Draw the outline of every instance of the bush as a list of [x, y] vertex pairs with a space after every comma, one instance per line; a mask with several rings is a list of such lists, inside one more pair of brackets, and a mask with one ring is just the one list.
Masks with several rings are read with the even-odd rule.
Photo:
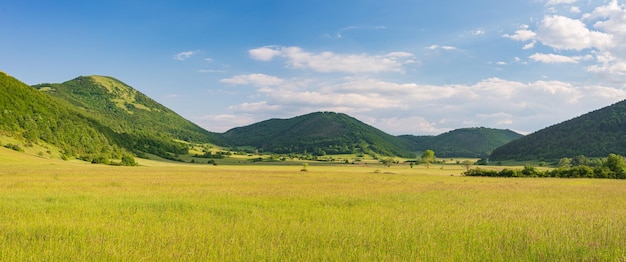
[[123, 155], [121, 159], [121, 163], [119, 163], [123, 166], [137, 166], [138, 164], [135, 160], [133, 156], [129, 155]]
[[15, 144], [9, 144], [11, 143], [7, 144], [6, 143], [5, 147], [13, 150], [16, 151], [20, 152], [24, 152], [24, 150], [19, 146], [21, 145]]

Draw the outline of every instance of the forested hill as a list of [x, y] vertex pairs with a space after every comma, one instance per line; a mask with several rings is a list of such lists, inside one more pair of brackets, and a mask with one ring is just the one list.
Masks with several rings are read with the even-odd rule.
[[[46, 147], [52, 146], [58, 148], [65, 157], [86, 157], [90, 158], [97, 157], [114, 158], [118, 159], [129, 152], [125, 148], [124, 141], [109, 128], [76, 110], [74, 106], [64, 101], [48, 96], [0, 71], [0, 134], [18, 139], [25, 142], [23, 146], [37, 144]], [[14, 145], [14, 149], [19, 149], [19, 145]]]
[[175, 140], [203, 143], [220, 143], [220, 138], [219, 134], [212, 133], [192, 123], [138, 91], [118, 80], [111, 77], [99, 76], [84, 76], [59, 84], [41, 84], [33, 86], [43, 92], [73, 104], [81, 113], [93, 119], [99, 124], [107, 127], [116, 133], [122, 135], [131, 149], [137, 152], [146, 152], [156, 154], [168, 158], [172, 154], [186, 153], [186, 148]]
[[604, 157], [612, 153], [626, 156], [626, 101], [622, 101], [612, 105], [580, 116], [553, 126], [543, 129], [507, 144], [494, 150], [490, 158], [497, 161], [512, 159], [520, 160], [557, 159], [582, 155], [589, 157]]
[[420, 136], [404, 135], [399, 137], [405, 140], [408, 147], [411, 151], [423, 151], [429, 149], [435, 151], [437, 156], [442, 157], [486, 157], [490, 155], [494, 149], [505, 144], [522, 137], [522, 135], [513, 131], [481, 127], [475, 128], [463, 128], [454, 130], [435, 136]]
[[229, 144], [237, 146], [253, 146], [268, 151], [279, 153], [299, 153], [306, 152], [317, 155], [348, 153], [371, 153], [409, 157], [415, 157], [415, 155], [405, 148], [402, 140], [366, 124], [345, 114], [329, 112], [318, 112], [287, 119], [271, 119], [247, 126], [232, 129], [223, 134]]

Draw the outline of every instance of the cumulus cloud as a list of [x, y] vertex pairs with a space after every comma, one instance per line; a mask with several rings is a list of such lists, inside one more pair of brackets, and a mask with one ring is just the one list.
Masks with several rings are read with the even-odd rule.
[[280, 47], [266, 46], [254, 49], [249, 50], [249, 54], [253, 59], [261, 61], [269, 61], [273, 59], [275, 57], [281, 55]]
[[[572, 52], [578, 52], [577, 55], [568, 57], [546, 54], [535, 54], [530, 58], [536, 61], [547, 63], [576, 63], [582, 60], [593, 60], [593, 64], [586, 66], [588, 72], [601, 74], [603, 81], [623, 84], [626, 80], [626, 45], [620, 44], [626, 42], [626, 5], [619, 4], [617, 0], [613, 0], [605, 4], [598, 6], [590, 12], [579, 15], [580, 8], [572, 6], [569, 11], [576, 17], [569, 17], [561, 15], [548, 15], [539, 20], [533, 29], [528, 25], [524, 25], [512, 34], [505, 34], [504, 37], [525, 43], [523, 49], [527, 50], [535, 48], [539, 44], [550, 48]], [[549, 6], [564, 4], [572, 4], [577, 1], [561, 0], [553, 0], [545, 2]]]
[[[619, 43], [626, 43], [626, 7], [615, 0], [607, 2], [586, 13], [581, 13], [573, 0], [545, 0], [546, 8], [555, 10], [527, 25], [522, 25], [501, 37], [520, 42], [521, 49], [533, 50], [522, 56], [518, 55], [512, 60], [493, 59], [492, 65], [515, 67], [532, 62], [557, 65], [561, 64], [578, 65], [595, 74], [601, 74], [600, 81], [595, 84], [575, 84], [562, 81], [514, 81], [493, 77], [470, 83], [441, 85], [378, 78], [380, 72], [409, 72], [409, 65], [417, 63], [417, 59], [413, 54], [405, 52], [390, 52], [379, 54], [357, 53], [339, 53], [327, 51], [313, 51], [294, 46], [264, 46], [248, 50], [250, 58], [259, 61], [280, 61], [288, 68], [306, 71], [303, 77], [282, 78], [264, 74], [235, 75], [221, 80], [222, 85], [246, 85], [254, 89], [253, 95], [228, 108], [236, 115], [252, 116], [247, 124], [273, 117], [290, 117], [317, 111], [333, 111], [347, 113], [367, 123], [393, 134], [437, 134], [460, 127], [484, 126], [510, 129], [525, 133], [532, 132], [622, 100], [626, 97], [625, 82], [609, 80], [618, 77], [626, 78], [626, 46]], [[434, 44], [423, 48], [435, 52], [445, 52], [455, 50], [451, 45]], [[324, 75], [317, 72], [342, 74]]]
[[533, 41], [531, 46], [525, 46], [525, 50], [534, 47], [534, 41], [538, 41], [544, 45], [557, 49], [566, 50], [580, 50], [593, 48], [602, 50], [614, 46], [613, 35], [602, 32], [590, 30], [587, 28], [586, 24], [579, 20], [557, 15], [545, 16], [539, 23], [535, 31], [528, 29], [528, 25], [524, 25], [522, 29], [517, 30], [514, 34], [505, 34], [504, 37], [519, 41]]
[[181, 61], [185, 60], [198, 53], [198, 51], [183, 51], [185, 52], [181, 52], [173, 56], [175, 60], [179, 60]]
[[[409, 82], [402, 83], [367, 77], [345, 77], [331, 81], [291, 79], [256, 85], [256, 94], [244, 103], [231, 106], [230, 110], [247, 114], [256, 114], [261, 117], [257, 121], [265, 120], [263, 112], [272, 112], [271, 117], [282, 116], [293, 116], [318, 111], [333, 111], [347, 113], [392, 134], [438, 134], [451, 129], [478, 125], [499, 128], [507, 128], [523, 132], [531, 132], [616, 102], [626, 96], [626, 91], [606, 86], [579, 86], [559, 81], [538, 81], [526, 83], [495, 78], [490, 78], [471, 84], [447, 85], [429, 85]], [[244, 81], [224, 81], [226, 82], [248, 84], [265, 81], [252, 81], [252, 74], [231, 79], [248, 79]], [[293, 81], [303, 83], [298, 85], [292, 85]]]
[[603, 49], [613, 45], [612, 35], [597, 31], [589, 30], [585, 24], [581, 21], [562, 16], [555, 15], [546, 17], [543, 20], [539, 25], [537, 31], [537, 39], [545, 45], [558, 49], [567, 50], [579, 50], [593, 48]]
[[287, 67], [297, 69], [304, 69], [327, 73], [333, 72], [356, 73], [405, 72], [404, 66], [415, 63], [417, 63], [412, 53], [403, 52], [392, 52], [380, 55], [358, 54], [338, 54], [327, 51], [318, 53], [308, 52], [301, 48], [294, 46], [290, 47], [272, 46], [267, 46], [249, 50], [249, 54], [253, 59], [263, 61], [269, 61], [277, 57], [285, 58]]

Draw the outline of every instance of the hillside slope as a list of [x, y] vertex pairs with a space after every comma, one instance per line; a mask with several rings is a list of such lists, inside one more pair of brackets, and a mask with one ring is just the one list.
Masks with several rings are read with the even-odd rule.
[[345, 114], [329, 112], [318, 112], [287, 119], [271, 119], [247, 126], [232, 129], [223, 134], [227, 143], [237, 146], [253, 146], [268, 151], [279, 153], [306, 152], [318, 155], [346, 153], [375, 153], [385, 155], [392, 155], [410, 157], [416, 156], [405, 148], [402, 140], [377, 129]]
[[109, 158], [119, 158], [126, 153], [123, 139], [108, 127], [99, 123], [92, 118], [78, 111], [69, 103], [46, 95], [10, 76], [0, 71], [0, 133], [6, 136], [13, 137], [25, 142], [24, 146], [31, 144], [38, 144], [44, 146], [51, 145], [58, 148], [65, 157], [80, 156], [91, 158], [98, 156]]
[[429, 149], [435, 151], [436, 155], [440, 157], [486, 157], [490, 155], [494, 149], [508, 143], [523, 136], [510, 130], [497, 129], [481, 127], [475, 128], [465, 128], [457, 129], [435, 136], [417, 136], [405, 135], [400, 137], [407, 141], [408, 148], [413, 151], [423, 151]]
[[174, 140], [202, 143], [220, 143], [220, 135], [208, 131], [183, 118], [174, 112], [120, 81], [111, 77], [99, 76], [82, 76], [60, 84], [41, 84], [33, 86], [41, 91], [68, 102], [76, 106], [79, 111], [95, 120], [100, 124], [108, 127], [116, 133], [124, 137], [128, 147], [135, 152], [146, 152], [169, 158], [171, 153], [176, 154], [186, 153], [186, 147]]
[[601, 109], [593, 111], [572, 119], [543, 129], [495, 149], [490, 158], [497, 161], [512, 159], [520, 160], [545, 159], [556, 159], [581, 155], [589, 157], [604, 157], [611, 153], [626, 155], [626, 100]]

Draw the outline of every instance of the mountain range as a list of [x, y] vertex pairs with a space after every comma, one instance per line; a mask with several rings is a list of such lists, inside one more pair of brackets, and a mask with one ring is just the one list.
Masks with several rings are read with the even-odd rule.
[[610, 152], [623, 154], [626, 137], [626, 101], [547, 128], [526, 136], [507, 130], [480, 127], [456, 129], [436, 136], [390, 135], [343, 113], [325, 112], [316, 112], [288, 119], [271, 119], [246, 126], [234, 128], [223, 133], [210, 132], [189, 121], [133, 88], [114, 78], [105, 76], [83, 76], [61, 83], [47, 83], [29, 86], [4, 73], [0, 73], [0, 135], [19, 138], [27, 144], [32, 143], [58, 148], [64, 157], [74, 157], [84, 159], [107, 158], [116, 159], [129, 154], [140, 156], [151, 154], [170, 159], [177, 159], [178, 154], [186, 154], [193, 144], [213, 144], [228, 148], [254, 148], [260, 151], [278, 153], [307, 153], [317, 155], [350, 153], [398, 156], [413, 158], [424, 150], [433, 149], [439, 157], [490, 157], [494, 160], [554, 158], [577, 155], [600, 156]]

